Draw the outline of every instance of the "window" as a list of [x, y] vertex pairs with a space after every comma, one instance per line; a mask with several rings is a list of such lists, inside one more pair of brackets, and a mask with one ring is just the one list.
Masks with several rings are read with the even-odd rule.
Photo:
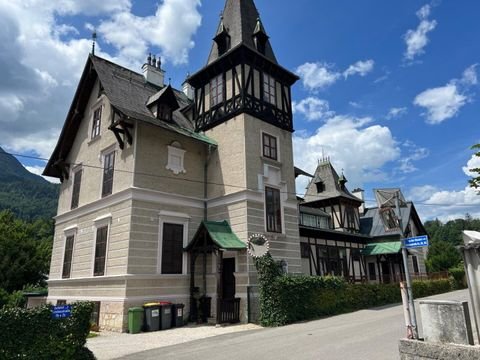
[[267, 232], [273, 232], [280, 233], [282, 232], [281, 219], [281, 212], [280, 191], [277, 189], [266, 187], [265, 190], [266, 217]]
[[67, 305], [67, 301], [65, 300], [57, 300], [56, 305], [59, 306]]
[[391, 208], [382, 208], [384, 209], [380, 209], [380, 214], [385, 227], [386, 232], [387, 231], [395, 231], [399, 229], [399, 222], [397, 217], [393, 209]]
[[277, 141], [276, 137], [270, 135], [265, 133], [263, 133], [263, 156], [270, 159], [276, 160], [278, 159], [277, 150]]
[[412, 256], [412, 261], [413, 265], [414, 273], [418, 274], [419, 273], [419, 269], [418, 260], [417, 256]]
[[300, 243], [301, 247], [301, 258], [309, 258], [310, 256], [310, 245], [307, 243], [302, 243], [304, 242]]
[[163, 120], [168, 121], [172, 121], [172, 113], [171, 109], [168, 105], [162, 104], [158, 104], [157, 111], [157, 118]]
[[328, 217], [311, 214], [300, 212], [300, 225], [311, 227], [327, 229], [329, 228], [329, 221]]
[[105, 226], [97, 228], [96, 239], [95, 249], [94, 268], [94, 276], [102, 276], [105, 274], [106, 254], [107, 246], [108, 230], [108, 226]]
[[276, 104], [276, 86], [275, 79], [269, 75], [267, 74], [263, 74], [263, 80], [264, 80], [263, 84], [264, 100], [274, 105]]
[[98, 302], [93, 302], [93, 310], [91, 314], [90, 323], [97, 327], [99, 326], [100, 314], [101, 302], [100, 302], [96, 301]]
[[65, 278], [70, 278], [71, 272], [72, 262], [74, 243], [74, 235], [71, 235], [66, 237], [65, 245], [64, 258], [63, 263], [62, 278], [67, 279]]
[[315, 183], [317, 191], [317, 193], [323, 193], [321, 192], [325, 191], [325, 185], [323, 181], [319, 181]]
[[211, 80], [210, 85], [210, 97], [211, 105], [212, 107], [217, 105], [223, 102], [223, 74], [221, 74]]
[[355, 212], [353, 207], [347, 206], [346, 209], [347, 228], [348, 229], [356, 229]]
[[376, 276], [375, 263], [368, 263], [368, 267], [369, 275], [370, 280], [376, 280]]
[[102, 110], [102, 106], [100, 106], [94, 111], [93, 118], [92, 131], [91, 135], [91, 139], [93, 139], [100, 135], [101, 121]]
[[115, 155], [115, 151], [112, 151], [104, 155], [103, 177], [102, 192], [102, 197], [104, 197], [112, 194], [113, 185], [114, 169]]
[[74, 173], [73, 187], [72, 192], [71, 209], [75, 209], [78, 207], [79, 203], [79, 198], [81, 183], [82, 174], [82, 170], [79, 170]]
[[177, 224], [164, 223], [163, 226], [162, 249], [162, 259], [161, 274], [182, 274], [183, 268], [183, 237], [184, 229], [183, 225]]

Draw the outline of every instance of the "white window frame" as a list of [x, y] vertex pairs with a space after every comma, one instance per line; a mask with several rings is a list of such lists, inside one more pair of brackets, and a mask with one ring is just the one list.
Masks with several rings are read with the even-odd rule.
[[[263, 77], [262, 81], [263, 87], [263, 100], [267, 102], [272, 105], [276, 106], [277, 102], [277, 88], [276, 90], [277, 85], [276, 84], [277, 82], [275, 78], [269, 74], [265, 73], [263, 73]], [[268, 91], [266, 91], [266, 86], [268, 86]], [[269, 92], [273, 89], [273, 94]], [[273, 86], [272, 88], [272, 80], [273, 82]], [[273, 98], [273, 103], [272, 100], [272, 96]]]
[[[186, 172], [184, 164], [184, 159], [186, 151], [182, 148], [180, 143], [175, 141], [170, 145], [167, 146], [168, 152], [167, 163], [166, 168], [167, 170], [171, 170], [175, 175], [177, 175], [181, 173], [185, 174]], [[174, 164], [172, 159], [174, 158], [172, 157], [180, 158], [180, 164], [178, 165]]]
[[83, 163], [80, 163], [72, 169], [71, 176], [72, 182], [71, 189], [70, 206], [70, 210], [72, 210], [76, 209], [80, 207], [80, 192], [77, 206], [76, 208], [72, 208], [71, 206], [73, 198], [73, 193], [74, 189], [75, 179], [76, 174], [80, 171], [82, 171], [82, 178], [80, 184], [80, 190], [81, 192], [82, 183], [84, 180], [84, 170], [82, 164]]
[[[110, 241], [110, 237], [112, 221], [112, 214], [106, 214], [101, 216], [100, 216], [93, 220], [94, 224], [93, 226], [94, 234], [93, 238], [94, 238], [92, 250], [92, 256], [91, 269], [90, 273], [93, 278], [99, 278], [106, 277], [108, 273], [108, 266], [107, 268]], [[100, 275], [94, 276], [95, 261], [95, 254], [97, 238], [97, 229], [108, 226], [107, 233], [107, 238], [105, 256], [105, 266], [104, 275]]]
[[[92, 107], [92, 112], [91, 116], [92, 120], [90, 128], [90, 140], [92, 141], [96, 139], [100, 138], [101, 134], [102, 119], [104, 114], [104, 105], [101, 99], [99, 102]], [[98, 130], [98, 134], [96, 131], [94, 135], [95, 123], [95, 114], [99, 109], [100, 111], [100, 116]]]
[[185, 248], [188, 244], [188, 230], [189, 222], [191, 218], [188, 214], [163, 210], [159, 212], [158, 244], [157, 263], [157, 274], [161, 274], [165, 276], [170, 276], [187, 275], [187, 268], [188, 256], [187, 252], [183, 251], [182, 262], [182, 274], [162, 274], [162, 261], [163, 239], [163, 229], [165, 223], [170, 224], [183, 225], [183, 247]]
[[[79, 225], [74, 225], [68, 227], [64, 229], [63, 239], [62, 254], [61, 264], [60, 277], [61, 279], [66, 280], [73, 278], [72, 273], [74, 256], [75, 256], [75, 246], [77, 242], [78, 226]], [[70, 277], [68, 278], [63, 279], [63, 271], [65, 255], [66, 245], [66, 241], [69, 236], [74, 236], [74, 240], [72, 254], [72, 259], [70, 271]]]

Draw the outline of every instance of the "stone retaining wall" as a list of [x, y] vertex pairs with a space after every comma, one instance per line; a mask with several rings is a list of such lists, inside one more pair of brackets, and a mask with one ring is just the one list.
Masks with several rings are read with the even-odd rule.
[[476, 360], [480, 359], [480, 346], [472, 346], [451, 344], [427, 343], [422, 341], [408, 340], [400, 340], [399, 346], [400, 358], [402, 360], [451, 360], [455, 359], [468, 360]]

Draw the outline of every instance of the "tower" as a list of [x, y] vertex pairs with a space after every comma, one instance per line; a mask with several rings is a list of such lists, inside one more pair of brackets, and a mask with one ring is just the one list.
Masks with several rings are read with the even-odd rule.
[[[300, 253], [292, 144], [293, 129], [291, 87], [299, 78], [278, 64], [269, 38], [253, 0], [227, 0], [212, 45], [206, 65], [187, 80], [194, 89], [194, 119], [196, 130], [203, 132], [218, 143], [218, 147], [208, 161], [207, 182], [208, 220], [227, 219], [238, 236], [245, 242], [253, 233], [262, 233], [269, 239], [271, 252], [275, 259], [287, 261], [290, 272], [300, 272]], [[247, 257], [239, 262], [241, 271], [251, 270], [252, 262]]]

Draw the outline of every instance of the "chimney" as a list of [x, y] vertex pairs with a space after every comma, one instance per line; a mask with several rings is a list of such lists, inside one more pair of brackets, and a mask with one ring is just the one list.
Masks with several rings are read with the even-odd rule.
[[157, 61], [155, 55], [153, 55], [153, 59], [150, 53], [147, 59], [147, 61], [142, 67], [144, 78], [145, 76], [145, 81], [151, 84], [155, 85], [159, 87], [165, 87], [164, 81], [165, 75], [165, 71], [161, 69], [161, 61], [160, 56]]
[[194, 98], [194, 88], [189, 84], [188, 80], [190, 76], [190, 74], [188, 73], [186, 78], [182, 85], [183, 93], [191, 100], [195, 99]]
[[359, 210], [360, 215], [363, 215], [365, 212], [365, 203], [364, 190], [360, 188], [357, 188], [352, 191], [352, 195], [360, 199], [363, 203], [360, 205]]

